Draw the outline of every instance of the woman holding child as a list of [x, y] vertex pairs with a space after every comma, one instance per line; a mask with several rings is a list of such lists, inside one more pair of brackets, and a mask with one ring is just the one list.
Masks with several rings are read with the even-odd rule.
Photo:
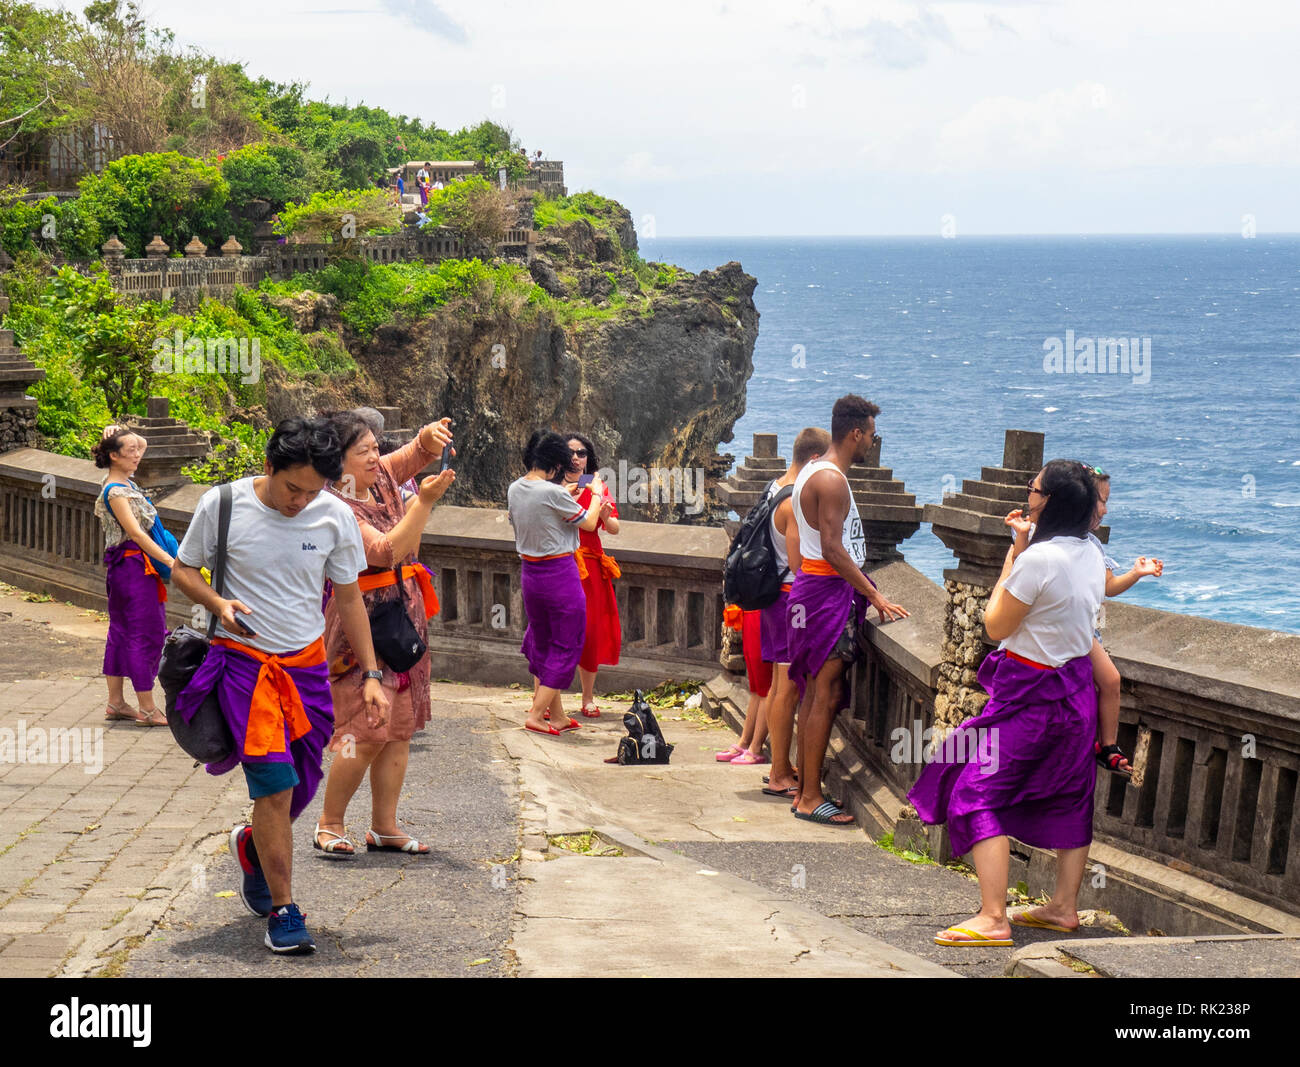
[[[953, 737], [941, 747], [942, 757], [925, 767], [908, 796], [924, 823], [947, 823], [954, 854], [971, 853], [979, 879], [982, 906], [976, 916], [935, 936], [937, 945], [1011, 947], [1011, 924], [1069, 932], [1078, 928], [1077, 899], [1092, 835], [1097, 697], [1089, 655], [1093, 642], [1093, 623], [1106, 588], [1103, 558], [1088, 538], [1098, 508], [1098, 488], [1090, 472], [1079, 462], [1053, 459], [1030, 482], [1028, 507], [1006, 518], [1018, 534], [987, 603], [983, 622], [989, 637], [1002, 643], [980, 666], [979, 681], [991, 696], [983, 711], [956, 731], [974, 731], [974, 738]], [[1057, 885], [1049, 904], [1008, 917], [1006, 907], [1010, 837], [1057, 852]], [[977, 760], [965, 763], [960, 756], [977, 752]]]

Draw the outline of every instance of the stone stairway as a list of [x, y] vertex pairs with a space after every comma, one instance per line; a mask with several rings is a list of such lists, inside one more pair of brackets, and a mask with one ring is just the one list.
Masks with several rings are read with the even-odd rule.
[[[16, 343], [12, 329], [2, 329], [0, 333], [0, 452], [15, 448], [34, 447], [40, 442], [36, 427], [37, 401], [26, 394], [28, 388], [46, 377], [45, 371], [37, 367], [23, 355]], [[7, 313], [9, 306], [9, 297], [0, 297], [0, 317]]]
[[190, 481], [181, 472], [181, 468], [204, 458], [209, 450], [208, 440], [191, 430], [186, 422], [169, 416], [169, 399], [161, 397], [150, 397], [147, 403], [147, 416], [130, 418], [129, 423], [148, 443], [147, 451], [136, 474], [136, 481], [145, 489], [156, 495]]

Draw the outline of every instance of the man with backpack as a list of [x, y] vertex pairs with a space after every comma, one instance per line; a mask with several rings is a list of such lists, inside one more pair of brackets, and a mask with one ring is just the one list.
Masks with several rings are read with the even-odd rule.
[[322, 778], [322, 753], [333, 729], [333, 709], [323, 640], [322, 589], [330, 578], [347, 638], [363, 670], [367, 717], [373, 727], [382, 723], [388, 709], [357, 578], [366, 565], [358, 523], [346, 503], [323, 489], [342, 475], [342, 452], [337, 435], [328, 420], [291, 418], [279, 423], [268, 443], [264, 476], [232, 482], [223, 588], [215, 591], [201, 578], [200, 567], [216, 568], [219, 539], [219, 488], [203, 494], [177, 553], [172, 582], [190, 599], [218, 617], [220, 626], [200, 667], [176, 701], [176, 714], [192, 715], [214, 689], [235, 744], [231, 756], [206, 768], [217, 775], [242, 765], [253, 804], [252, 826], [237, 825], [231, 833], [231, 853], [243, 872], [240, 897], [251, 913], [269, 919], [264, 944], [277, 954], [305, 954], [316, 949], [292, 893], [292, 822], [311, 801]]
[[767, 717], [772, 756], [771, 770], [764, 794], [792, 799], [797, 795], [797, 776], [789, 759], [798, 694], [789, 676], [790, 642], [788, 603], [790, 589], [801, 562], [797, 525], [793, 516], [793, 486], [806, 465], [824, 453], [830, 445], [830, 434], [823, 429], [810, 427], [802, 430], [794, 440], [791, 466], [769, 487], [769, 498], [774, 499], [788, 486], [792, 490], [772, 509], [769, 532], [781, 574], [780, 594], [773, 603], [762, 609], [762, 660], [774, 666], [774, 689]]
[[876, 608], [883, 622], [910, 614], [881, 595], [862, 569], [865, 564], [865, 540], [861, 520], [847, 479], [851, 465], [864, 461], [872, 443], [879, 406], [858, 396], [848, 395], [837, 400], [832, 411], [831, 444], [819, 460], [807, 464], [795, 480], [792, 501], [802, 563], [789, 594], [790, 660], [788, 673], [801, 695], [798, 716], [798, 792], [793, 809], [797, 818], [828, 825], [853, 825], [854, 819], [821, 793], [821, 774], [833, 719], [845, 704], [843, 674], [856, 658], [858, 637], [868, 604]]

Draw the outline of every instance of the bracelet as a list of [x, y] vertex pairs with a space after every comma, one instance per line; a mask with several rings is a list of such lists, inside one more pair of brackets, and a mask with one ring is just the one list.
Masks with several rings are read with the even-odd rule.
[[371, 679], [382, 682], [382, 671], [378, 670], [363, 671], [363, 680], [371, 680]]

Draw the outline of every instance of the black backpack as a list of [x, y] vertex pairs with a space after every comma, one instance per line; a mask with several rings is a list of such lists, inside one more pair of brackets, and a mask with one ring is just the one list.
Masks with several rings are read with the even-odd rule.
[[619, 740], [617, 762], [621, 765], [668, 764], [674, 746], [666, 742], [653, 712], [648, 704], [644, 701], [642, 691], [638, 689], [634, 693], [633, 705], [624, 715], [623, 720], [629, 735]]
[[757, 610], [768, 606], [778, 600], [783, 575], [778, 563], [771, 535], [770, 519], [777, 507], [792, 495], [794, 486], [785, 486], [773, 495], [766, 495], [747, 514], [729, 548], [724, 568], [724, 597], [726, 603], [739, 605], [743, 610]]

